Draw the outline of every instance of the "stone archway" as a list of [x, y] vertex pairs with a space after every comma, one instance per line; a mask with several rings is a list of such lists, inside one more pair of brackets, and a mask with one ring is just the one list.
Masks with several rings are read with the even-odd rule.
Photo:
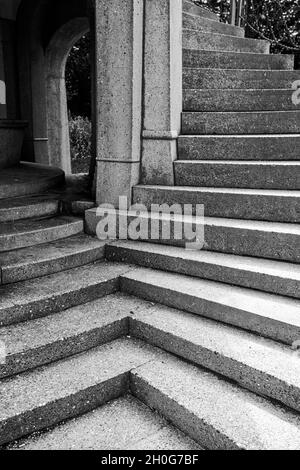
[[89, 31], [89, 22], [87, 17], [74, 18], [62, 26], [53, 36], [46, 50], [46, 63], [47, 109], [48, 144], [49, 158], [50, 164], [62, 168], [67, 174], [71, 174], [71, 164], [69, 134], [68, 119], [67, 102], [65, 78], [65, 70], [67, 59], [71, 49], [81, 37]]

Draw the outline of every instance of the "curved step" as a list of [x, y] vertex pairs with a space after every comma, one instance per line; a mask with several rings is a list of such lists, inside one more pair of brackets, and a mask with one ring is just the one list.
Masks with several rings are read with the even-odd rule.
[[36, 220], [23, 220], [15, 222], [10, 222], [1, 224], [0, 229], [0, 253], [26, 247], [38, 245], [64, 238], [83, 232], [83, 220], [71, 217], [62, 216], [48, 219]]
[[234, 188], [265, 189], [292, 190], [300, 190], [300, 162], [290, 161], [275, 161], [271, 162], [257, 161], [225, 161], [220, 162], [207, 160], [199, 161], [183, 161], [179, 160], [174, 162], [175, 168], [175, 178], [177, 186], [207, 187], [218, 188]]
[[245, 134], [300, 134], [300, 111], [261, 111], [257, 112], [186, 112], [182, 113], [182, 134], [208, 134], [227, 135], [236, 134], [240, 135]]
[[248, 53], [213, 51], [187, 49], [183, 49], [183, 66], [188, 67], [212, 69], [244, 69], [246, 73], [247, 69], [279, 70], [294, 70], [294, 56], [287, 54], [270, 54]]
[[222, 283], [199, 279], [178, 274], [168, 273], [151, 269], [138, 268], [121, 276], [121, 288], [122, 292], [139, 297], [148, 301], [158, 303], [214, 320], [232, 325], [274, 340], [285, 343], [291, 346], [295, 341], [299, 340], [300, 328], [300, 301], [298, 300], [260, 292], [240, 287], [230, 286]]
[[278, 261], [273, 261], [256, 258], [204, 251], [194, 251], [176, 247], [141, 242], [119, 241], [108, 244], [106, 248], [106, 256], [109, 261], [123, 262], [157, 270], [172, 272], [220, 282], [226, 284], [249, 288], [274, 294], [300, 299], [300, 265]]
[[46, 195], [44, 196], [28, 197], [4, 199], [0, 200], [0, 222], [7, 222], [27, 219], [49, 217], [57, 215], [60, 210], [60, 203], [59, 199], [50, 198]]
[[190, 13], [185, 12], [183, 15], [183, 28], [188, 29], [192, 29], [203, 32], [208, 32], [234, 36], [239, 37], [245, 37], [245, 30], [242, 28], [230, 25], [225, 23], [219, 22]]
[[195, 4], [193, 1], [189, 0], [183, 0], [183, 12], [185, 12], [205, 18], [209, 19], [213, 21], [218, 22], [220, 21], [219, 16], [210, 11], [208, 8], [204, 8]]
[[194, 135], [186, 136], [180, 135], [178, 141], [179, 158], [183, 160], [205, 160], [208, 158], [212, 160], [249, 160], [258, 161], [287, 160], [300, 160], [300, 155], [299, 151], [300, 145], [300, 135], [293, 134], [287, 135], [282, 134], [272, 135], [207, 135], [200, 136]]
[[0, 179], [0, 199], [4, 199], [36, 194], [49, 190], [63, 184], [65, 179], [63, 171], [57, 168], [50, 167], [37, 164], [22, 162], [19, 166], [1, 170]]
[[236, 111], [240, 112], [247, 111], [279, 111], [300, 110], [300, 104], [296, 105], [292, 102], [290, 89], [278, 89], [274, 90], [268, 89], [252, 89], [242, 90], [238, 89], [230, 90], [215, 90], [185, 89], [183, 95], [183, 107], [184, 111], [190, 111], [213, 112]]
[[207, 33], [190, 29], [183, 29], [183, 48], [186, 49], [227, 51], [238, 52], [244, 52], [270, 54], [270, 42], [263, 40], [252, 39], [246, 38], [240, 38], [235, 36], [213, 33]]
[[74, 236], [39, 245], [8, 252], [4, 253], [0, 253], [0, 262], [1, 284], [7, 284], [35, 278], [74, 268], [80, 266], [94, 262], [103, 258], [104, 256], [105, 243], [84, 234], [74, 235]]
[[217, 69], [183, 68], [183, 89], [206, 89], [210, 90], [241, 89], [291, 89], [291, 101], [292, 99], [292, 92], [291, 88], [293, 82], [299, 80], [299, 71], [289, 70], [271, 70], [240, 70]]
[[167, 204], [171, 207], [174, 204], [178, 204], [183, 208], [185, 203], [192, 205], [193, 215], [196, 215], [196, 208], [197, 204], [204, 204], [205, 216], [216, 217], [231, 218], [277, 222], [300, 223], [300, 191], [268, 190], [254, 189], [203, 187], [157, 186], [140, 186], [133, 187], [133, 203], [146, 205], [147, 210], [151, 210], [151, 206]]

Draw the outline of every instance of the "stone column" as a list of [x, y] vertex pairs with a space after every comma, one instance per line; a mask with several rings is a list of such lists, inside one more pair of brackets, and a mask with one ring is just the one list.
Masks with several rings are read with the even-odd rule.
[[96, 65], [95, 70], [96, 106], [96, 151], [97, 165], [96, 188], [96, 200], [98, 204], [105, 203], [113, 204], [117, 209], [120, 196], [127, 196], [130, 204], [132, 186], [139, 182], [140, 174], [141, 139], [142, 79], [143, 49], [143, 0], [95, 0], [95, 13]]
[[181, 125], [182, 99], [182, 0], [145, 0], [144, 79], [144, 105], [143, 128], [142, 171], [142, 180], [143, 184], [166, 185], [174, 185], [174, 174], [173, 163], [177, 158], [177, 140]]
[[7, 117], [6, 108], [6, 92], [5, 73], [4, 57], [3, 52], [3, 46], [1, 24], [0, 22], [0, 119], [4, 119]]

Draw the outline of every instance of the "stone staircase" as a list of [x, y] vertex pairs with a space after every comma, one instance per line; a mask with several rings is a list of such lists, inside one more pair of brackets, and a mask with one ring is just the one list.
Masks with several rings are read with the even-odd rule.
[[[82, 219], [64, 214], [60, 198], [55, 192], [56, 180], [48, 187], [26, 190], [26, 198], [17, 198], [13, 191], [9, 199], [0, 195], [0, 260], [1, 272], [0, 301], [0, 344], [5, 345], [6, 359], [0, 366], [0, 444], [7, 449], [261, 449], [300, 450], [300, 358], [290, 346], [300, 339], [299, 196], [299, 111], [291, 106], [288, 89], [298, 73], [292, 70], [291, 56], [270, 56], [267, 43], [245, 39], [241, 29], [219, 23], [214, 15], [186, 1], [184, 5], [184, 106], [182, 134], [179, 139], [179, 159], [174, 165], [176, 187], [136, 186], [133, 201], [150, 207], [152, 203], [206, 204], [205, 250], [193, 251], [184, 249], [185, 240], [160, 240], [156, 243], [128, 241], [102, 242], [85, 234]], [[85, 230], [95, 233], [93, 211], [87, 211]]]

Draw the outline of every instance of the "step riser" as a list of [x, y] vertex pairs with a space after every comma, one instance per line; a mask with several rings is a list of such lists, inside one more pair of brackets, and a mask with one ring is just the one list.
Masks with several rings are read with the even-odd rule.
[[183, 48], [188, 49], [222, 51], [243, 52], [258, 53], [269, 54], [270, 50], [270, 44], [264, 41], [241, 38], [239, 38], [232, 36], [227, 36], [216, 34], [203, 33], [187, 29], [183, 31]]
[[222, 304], [172, 290], [172, 288], [168, 289], [147, 283], [139, 282], [123, 276], [121, 279], [121, 291], [128, 294], [138, 297], [151, 302], [160, 303], [169, 307], [174, 308], [224, 323], [229, 324], [274, 340], [291, 345], [300, 335], [300, 328], [293, 325], [284, 324], [280, 322], [263, 316], [259, 316], [249, 311], [244, 311]]
[[300, 160], [299, 148], [300, 146], [300, 137], [295, 135], [293, 136], [256, 136], [252, 137], [244, 136], [236, 136], [195, 136], [191, 137], [181, 136], [178, 140], [178, 150], [180, 159], [185, 160], [212, 160], [259, 160], [263, 161], [282, 160]]
[[257, 70], [294, 70], [294, 56], [283, 54], [272, 54], [274, 55], [243, 53], [212, 51], [200, 50], [201, 51], [185, 49], [183, 51], [183, 67], [222, 69], [242, 69], [246, 71], [250, 69]]
[[218, 91], [223, 90], [252, 90], [250, 89], [272, 90], [276, 89], [291, 90], [290, 95], [290, 100], [292, 100], [292, 83], [299, 79], [299, 73], [296, 71], [286, 71], [246, 70], [231, 70], [197, 69], [185, 68], [183, 71], [183, 89], [193, 89], [210, 90], [214, 89]]
[[52, 296], [39, 301], [36, 301], [26, 304], [15, 305], [10, 308], [2, 309], [0, 313], [0, 326], [5, 326], [47, 316], [78, 305], [86, 303], [113, 293], [117, 292], [119, 288], [119, 282], [118, 277], [114, 279], [111, 279], [106, 282], [101, 282], [88, 287], [87, 288], [77, 289], [56, 297]]
[[300, 410], [300, 389], [262, 371], [253, 368], [243, 363], [222, 355], [214, 351], [193, 343], [162, 329], [157, 328], [138, 319], [130, 319], [130, 330], [133, 335], [138, 338], [167, 351], [192, 363], [230, 379], [249, 390], [262, 396], [266, 396], [279, 402], [299, 412]]
[[26, 206], [10, 208], [4, 208], [0, 209], [0, 223], [3, 222], [3, 223], [7, 222], [27, 219], [38, 218], [43, 218], [54, 216], [59, 214], [60, 210], [60, 205], [58, 201], [51, 201], [43, 203], [28, 205]]
[[195, 208], [197, 204], [204, 204], [205, 208], [205, 215], [209, 217], [219, 217], [252, 220], [265, 220], [273, 222], [288, 222], [293, 223], [300, 222], [300, 197], [289, 197], [271, 196], [260, 194], [234, 194], [221, 191], [216, 193], [208, 192], [203, 189], [197, 191], [179, 190], [174, 189], [170, 190], [159, 187], [155, 189], [135, 187], [133, 191], [133, 200], [135, 204], [144, 204], [149, 211], [152, 205], [157, 205], [167, 204], [171, 206], [177, 203], [183, 207], [184, 204], [192, 204], [193, 208], [193, 215], [196, 215]]
[[0, 423], [0, 445], [6, 444], [31, 433], [39, 431], [55, 425], [65, 420], [79, 416], [92, 410], [114, 399], [118, 398], [127, 392], [129, 387], [128, 375], [127, 373], [111, 379], [104, 383], [82, 390], [75, 394], [58, 400], [54, 400], [50, 403], [26, 413]]
[[292, 112], [248, 113], [183, 113], [182, 118], [182, 134], [193, 135], [195, 134], [202, 135], [208, 134], [227, 135], [235, 134], [240, 135], [249, 134], [253, 135], [264, 134], [300, 134], [300, 113], [296, 111]]
[[220, 23], [198, 16], [194, 16], [187, 13], [183, 15], [183, 28], [188, 29], [192, 29], [203, 32], [210, 33], [208, 32], [221, 34], [234, 36], [242, 38], [245, 36], [245, 31], [241, 28], [235, 27], [224, 23]]
[[207, 187], [222, 188], [238, 188], [263, 189], [296, 190], [300, 189], [300, 165], [293, 164], [281, 166], [272, 165], [240, 164], [205, 163], [199, 162], [185, 162], [177, 161], [175, 164], [175, 178], [177, 186]]
[[232, 91], [224, 90], [220, 91], [192, 90], [184, 90], [183, 107], [184, 111], [200, 111], [204, 112], [229, 111], [245, 112], [250, 111], [293, 111], [300, 108], [300, 105], [296, 106], [292, 103], [290, 90], [267, 90], [263, 91], [257, 90], [242, 91], [238, 90]]
[[[104, 247], [79, 252], [61, 257], [57, 259], [50, 259], [43, 261], [37, 261], [19, 267], [17, 266], [3, 266], [0, 269], [1, 276], [0, 277], [0, 281], [3, 285], [27, 280], [49, 275], [88, 264], [104, 259]], [[0, 257], [0, 263], [1, 261], [1, 255]]]
[[[272, 231], [265, 231], [265, 225], [251, 228], [251, 225], [243, 227], [237, 227], [226, 224], [221, 224], [220, 219], [216, 219], [217, 222], [212, 221], [208, 218], [205, 219], [204, 226], [194, 221], [190, 222], [185, 220], [174, 223], [174, 221], [170, 219], [170, 215], [162, 220], [158, 220], [157, 213], [154, 218], [151, 214], [143, 216], [139, 216], [139, 221], [143, 229], [139, 239], [147, 242], [182, 247], [187, 247], [188, 244], [195, 241], [187, 238], [197, 233], [197, 237], [202, 237], [204, 227], [204, 233], [205, 241], [202, 247], [204, 250], [245, 256], [258, 257], [283, 261], [296, 262], [300, 261], [299, 245], [300, 241], [300, 236], [292, 231], [293, 225], [277, 228]], [[86, 221], [88, 229], [90, 233], [96, 233], [96, 228], [100, 218], [97, 217], [93, 211], [87, 217]], [[137, 217], [126, 214], [128, 223], [136, 221]], [[156, 230], [153, 237], [151, 227], [153, 223]], [[200, 249], [200, 244], [197, 243], [197, 249]], [[127, 239], [131, 239], [130, 232]], [[177, 226], [180, 225], [180, 233]], [[168, 235], [166, 235], [166, 229], [168, 229]], [[148, 232], [144, 229], [147, 227]]]
[[6, 361], [5, 365], [0, 365], [0, 379], [16, 375], [21, 373], [77, 354], [82, 353], [88, 350], [110, 342], [128, 334], [128, 319], [124, 317], [122, 320], [112, 323], [101, 328], [97, 328], [76, 336], [66, 338], [65, 337], [58, 341], [37, 349], [33, 349], [22, 353], [9, 356]]
[[224, 266], [207, 262], [195, 261], [174, 256], [173, 258], [166, 255], [148, 252], [134, 251], [134, 249], [128, 249], [111, 245], [106, 246], [106, 256], [108, 260], [115, 262], [123, 262], [149, 268], [201, 278], [236, 286], [250, 288], [269, 293], [292, 297], [300, 299], [300, 282], [296, 280], [262, 273], [233, 267]]
[[42, 244], [69, 237], [81, 233], [83, 230], [83, 221], [79, 220], [79, 221], [55, 227], [52, 227], [30, 232], [0, 235], [0, 253], [37, 245]]
[[141, 376], [138, 372], [131, 373], [130, 386], [133, 394], [141, 401], [151, 408], [156, 410], [179, 429], [191, 438], [207, 449], [216, 450], [242, 450], [223, 434], [216, 430], [208, 423], [196, 417], [186, 408], [163, 393], [158, 389], [154, 387]]

